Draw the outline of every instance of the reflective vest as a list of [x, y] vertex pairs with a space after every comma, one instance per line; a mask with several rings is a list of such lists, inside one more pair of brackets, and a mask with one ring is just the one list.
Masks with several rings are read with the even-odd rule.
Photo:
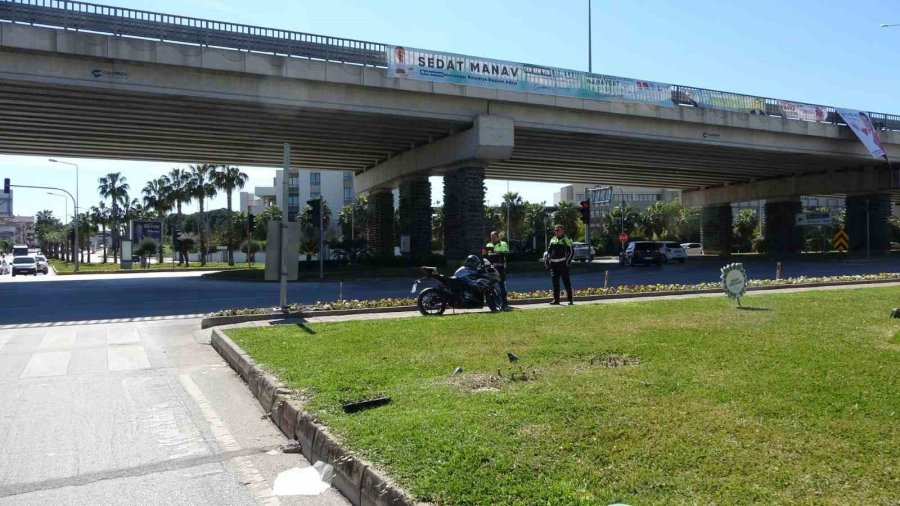
[[548, 261], [552, 263], [570, 263], [574, 255], [573, 242], [569, 238], [565, 236], [561, 238], [554, 237], [550, 240], [547, 255]]

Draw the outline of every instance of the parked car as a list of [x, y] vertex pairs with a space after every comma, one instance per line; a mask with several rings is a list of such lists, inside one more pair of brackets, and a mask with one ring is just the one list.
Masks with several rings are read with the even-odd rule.
[[685, 251], [688, 256], [694, 256], [703, 255], [702, 243], [682, 243], [681, 246]]
[[586, 243], [580, 242], [573, 242], [573, 260], [578, 261], [585, 262], [592, 261], [594, 257], [596, 252], [594, 247], [590, 246]]
[[12, 267], [12, 275], [13, 277], [19, 274], [28, 274], [37, 275], [37, 264], [34, 258], [29, 256], [18, 256], [13, 258]]
[[652, 241], [633, 241], [628, 244], [626, 248], [620, 255], [619, 261], [621, 265], [629, 265], [633, 266], [639, 263], [646, 265], [653, 263], [660, 266], [664, 260], [663, 254], [660, 250], [660, 243]]
[[37, 255], [34, 257], [37, 265], [37, 270], [45, 275], [49, 273], [49, 264], [46, 258], [42, 255]]
[[687, 255], [685, 248], [680, 244], [676, 242], [660, 242], [660, 250], [666, 261], [676, 261], [680, 263], [684, 263], [686, 259]]

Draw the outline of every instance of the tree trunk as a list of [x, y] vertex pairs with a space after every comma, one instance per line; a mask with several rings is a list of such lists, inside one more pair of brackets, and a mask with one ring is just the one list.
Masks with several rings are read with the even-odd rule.
[[[161, 264], [163, 263], [163, 240], [161, 236], [161, 241], [159, 245], [158, 259], [158, 263]], [[163, 213], [160, 213], [161, 230], [161, 234], [164, 234], [164, 227], [165, 217]], [[174, 250], [173, 253], [174, 256]]]
[[106, 264], [108, 260], [107, 257], [107, 245], [106, 228], [106, 224], [104, 221], [102, 224], [102, 235], [101, 235], [103, 251], [103, 263]]
[[233, 230], [232, 198], [232, 192], [230, 188], [227, 193], [227, 208], [229, 220], [227, 224], [227, 237], [228, 259], [228, 266], [234, 266], [234, 259], [232, 245], [234, 241], [232, 236]]

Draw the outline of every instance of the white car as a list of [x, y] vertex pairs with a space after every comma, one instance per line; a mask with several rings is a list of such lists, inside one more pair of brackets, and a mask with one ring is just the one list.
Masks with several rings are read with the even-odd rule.
[[688, 256], [698, 256], [703, 255], [702, 243], [682, 243], [681, 246], [684, 249]]
[[676, 261], [680, 263], [684, 263], [687, 257], [687, 253], [682, 245], [676, 242], [660, 242], [660, 251], [663, 255], [666, 261]]
[[578, 261], [585, 262], [592, 261], [595, 255], [595, 248], [594, 248], [586, 243], [580, 242], [573, 242], [573, 261]]

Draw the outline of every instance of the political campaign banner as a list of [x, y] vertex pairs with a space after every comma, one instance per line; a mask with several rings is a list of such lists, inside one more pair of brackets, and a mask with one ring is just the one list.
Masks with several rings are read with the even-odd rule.
[[491, 88], [512, 91], [538, 93], [588, 99], [640, 103], [671, 107], [675, 105], [672, 99], [672, 85], [663, 83], [587, 73], [576, 71], [460, 55], [399, 46], [386, 46], [386, 56], [389, 77]]
[[806, 104], [801, 104], [778, 100], [778, 107], [783, 117], [790, 119], [817, 122], [825, 121], [828, 115], [827, 110], [823, 107]]
[[886, 158], [886, 152], [880, 140], [878, 133], [871, 120], [865, 112], [849, 109], [837, 108], [836, 111], [859, 139], [865, 146], [874, 158]]

